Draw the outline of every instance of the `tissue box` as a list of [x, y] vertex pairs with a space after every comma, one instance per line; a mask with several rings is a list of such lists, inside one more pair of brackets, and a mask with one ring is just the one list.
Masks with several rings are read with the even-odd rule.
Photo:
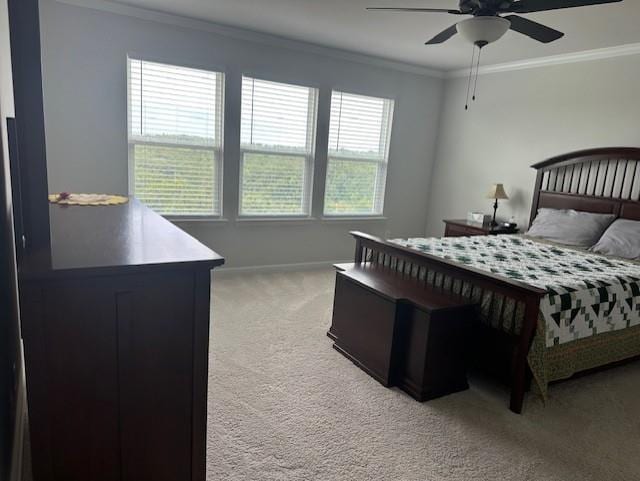
[[490, 223], [491, 219], [491, 215], [488, 215], [481, 212], [469, 212], [467, 215], [467, 222], [481, 226], [482, 226]]

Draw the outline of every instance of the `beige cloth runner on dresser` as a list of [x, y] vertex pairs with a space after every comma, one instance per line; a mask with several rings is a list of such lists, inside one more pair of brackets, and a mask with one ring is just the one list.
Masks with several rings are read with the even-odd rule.
[[48, 198], [50, 202], [65, 205], [76, 205], [93, 206], [114, 205], [123, 204], [128, 202], [128, 197], [118, 195], [104, 194], [86, 194], [64, 193], [58, 194], [50, 194]]

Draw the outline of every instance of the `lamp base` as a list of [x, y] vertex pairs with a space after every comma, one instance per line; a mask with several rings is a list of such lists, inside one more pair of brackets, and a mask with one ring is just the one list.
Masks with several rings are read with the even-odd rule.
[[494, 211], [492, 220], [490, 224], [491, 227], [494, 228], [498, 226], [498, 224], [496, 221], [496, 217], [498, 205], [498, 200], [496, 197], [493, 207]]

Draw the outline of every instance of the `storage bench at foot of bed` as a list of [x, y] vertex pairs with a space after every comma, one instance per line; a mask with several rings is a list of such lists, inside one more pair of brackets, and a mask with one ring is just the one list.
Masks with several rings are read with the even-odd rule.
[[332, 325], [328, 334], [334, 341], [334, 348], [340, 352], [385, 386], [398, 386], [420, 402], [469, 388], [466, 376], [467, 343], [475, 313], [474, 305], [467, 299], [433, 288], [426, 287], [417, 280], [385, 267], [375, 264], [341, 264], [337, 267], [334, 307]]

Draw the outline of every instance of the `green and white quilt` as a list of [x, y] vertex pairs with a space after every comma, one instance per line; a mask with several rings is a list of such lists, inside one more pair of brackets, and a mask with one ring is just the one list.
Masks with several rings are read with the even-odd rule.
[[543, 243], [519, 236], [476, 236], [470, 237], [426, 238], [395, 239], [390, 242], [438, 257], [456, 262], [544, 289], [548, 292], [541, 300], [540, 311], [546, 325], [545, 344], [550, 347], [589, 337], [606, 332], [616, 331], [640, 325], [640, 264]]

